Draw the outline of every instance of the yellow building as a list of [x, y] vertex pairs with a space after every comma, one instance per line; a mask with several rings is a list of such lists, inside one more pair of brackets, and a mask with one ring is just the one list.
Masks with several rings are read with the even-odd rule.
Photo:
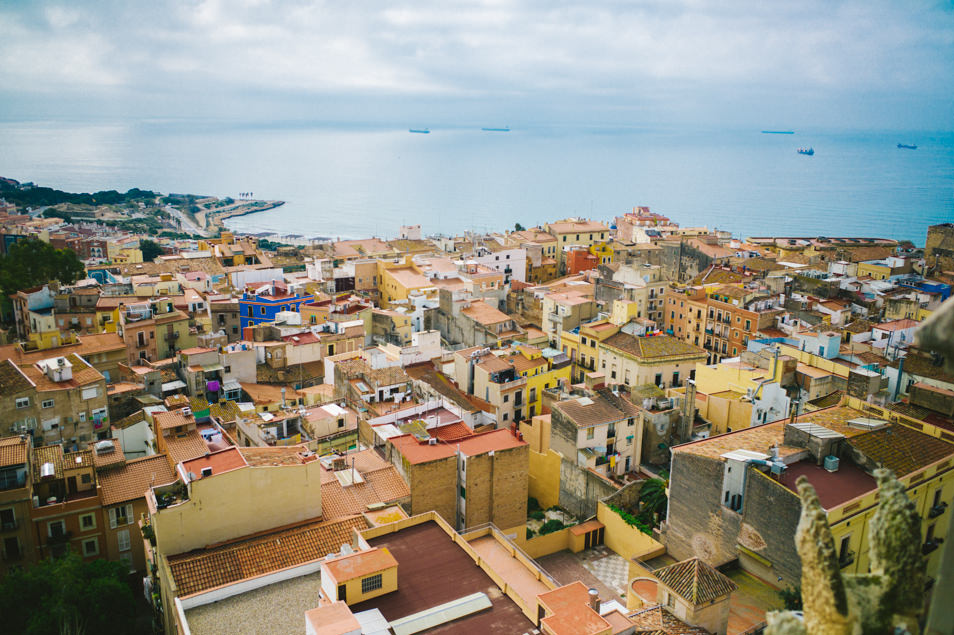
[[614, 250], [610, 242], [600, 242], [589, 246], [589, 252], [597, 258], [600, 264], [608, 264], [614, 262]]
[[710, 435], [716, 435], [784, 418], [789, 415], [790, 401], [780, 381], [786, 368], [791, 369], [791, 363], [775, 363], [775, 376], [770, 368], [765, 369], [739, 361], [733, 361], [711, 365], [697, 364], [695, 371], [696, 405], [699, 416], [711, 423]]
[[380, 298], [380, 306], [388, 309], [393, 302], [406, 302], [413, 291], [421, 292], [433, 288], [434, 284], [420, 272], [419, 268], [407, 257], [404, 262], [397, 264], [383, 260], [377, 261], [378, 271], [377, 275]]
[[143, 258], [142, 253], [138, 246], [138, 239], [128, 240], [121, 240], [115, 239], [106, 241], [107, 251], [107, 259], [114, 264], [138, 264], [143, 262]]
[[526, 345], [516, 345], [512, 354], [503, 357], [511, 362], [517, 374], [527, 380], [526, 387], [526, 401], [527, 407], [526, 418], [530, 419], [541, 412], [542, 395], [544, 390], [555, 386], [562, 380], [569, 382], [571, 378], [571, 364], [565, 356], [559, 356], [559, 362], [555, 360], [552, 354], [548, 357], [538, 348]]
[[591, 321], [569, 331], [562, 331], [560, 335], [560, 348], [570, 359], [573, 365], [571, 380], [575, 383], [582, 381], [584, 374], [597, 370], [599, 351], [598, 347], [601, 342], [619, 332], [619, 326], [606, 319]]
[[326, 560], [321, 565], [321, 584], [323, 596], [332, 601], [342, 601], [351, 605], [398, 590], [398, 562], [387, 548], [372, 548]]

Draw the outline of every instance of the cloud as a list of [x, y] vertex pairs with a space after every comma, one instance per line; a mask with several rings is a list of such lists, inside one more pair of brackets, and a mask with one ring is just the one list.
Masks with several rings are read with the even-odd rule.
[[837, 95], [904, 91], [949, 99], [954, 66], [954, 14], [929, 2], [876, 0], [779, 2], [678, 0], [578, 2], [534, 0], [453, 2], [428, 0], [392, 3], [357, 0], [348, 3], [268, 0], [128, 3], [112, 0], [100, 3], [24, 2], [0, 6], [0, 91], [9, 95], [71, 95], [78, 99], [93, 98], [99, 87], [122, 99], [173, 90], [184, 99], [217, 93], [280, 97], [291, 95], [547, 101], [605, 99], [617, 104], [655, 103], [664, 97], [702, 100], [714, 94], [786, 94], [794, 90]]

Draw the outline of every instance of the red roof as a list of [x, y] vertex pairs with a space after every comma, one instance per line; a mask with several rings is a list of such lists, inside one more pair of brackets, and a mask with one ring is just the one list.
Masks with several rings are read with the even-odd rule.
[[471, 437], [448, 443], [439, 442], [434, 445], [419, 442], [412, 434], [393, 437], [389, 440], [410, 464], [424, 463], [443, 459], [454, 456], [458, 448], [465, 455], [472, 456], [486, 453], [492, 451], [506, 450], [529, 445], [524, 441], [520, 440], [508, 430], [497, 430], [485, 433], [476, 434]]
[[229, 448], [200, 457], [183, 462], [183, 467], [187, 473], [192, 473], [201, 479], [202, 469], [207, 468], [212, 468], [212, 475], [218, 474], [242, 467], [246, 467], [247, 463], [242, 454], [236, 447], [229, 447]]

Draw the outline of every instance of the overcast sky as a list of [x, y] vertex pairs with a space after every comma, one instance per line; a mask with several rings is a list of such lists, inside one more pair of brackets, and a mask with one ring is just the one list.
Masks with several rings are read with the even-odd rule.
[[954, 6], [951, 1], [835, 0], [676, 0], [564, 2], [553, 0], [463, 2], [420, 0], [405, 3], [353, 0], [334, 2], [238, 1], [58, 2], [3, 0], [0, 4], [0, 117], [155, 117], [216, 116], [259, 119], [518, 123], [536, 121], [649, 124], [698, 122], [788, 127], [805, 126], [951, 129], [954, 113]]

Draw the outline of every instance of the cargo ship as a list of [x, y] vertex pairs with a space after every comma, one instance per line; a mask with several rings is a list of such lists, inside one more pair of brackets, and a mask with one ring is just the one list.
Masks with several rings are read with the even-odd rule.
[[408, 130], [411, 133], [425, 134], [429, 134], [430, 130], [426, 128], [416, 129], [412, 128]]
[[897, 146], [898, 149], [909, 149], [913, 150], [917, 149], [918, 146], [916, 144], [912, 145], [898, 143]]
[[798, 148], [796, 153], [809, 156], [813, 156], [814, 154], [814, 149], [811, 147], [807, 148]]
[[509, 126], [505, 126], [507, 127], [498, 128], [490, 127], [485, 127], [481, 128], [482, 131], [493, 132], [510, 132], [510, 130]]
[[794, 131], [767, 130], [766, 130], [761, 131], [762, 134], [776, 134], [793, 135]]

